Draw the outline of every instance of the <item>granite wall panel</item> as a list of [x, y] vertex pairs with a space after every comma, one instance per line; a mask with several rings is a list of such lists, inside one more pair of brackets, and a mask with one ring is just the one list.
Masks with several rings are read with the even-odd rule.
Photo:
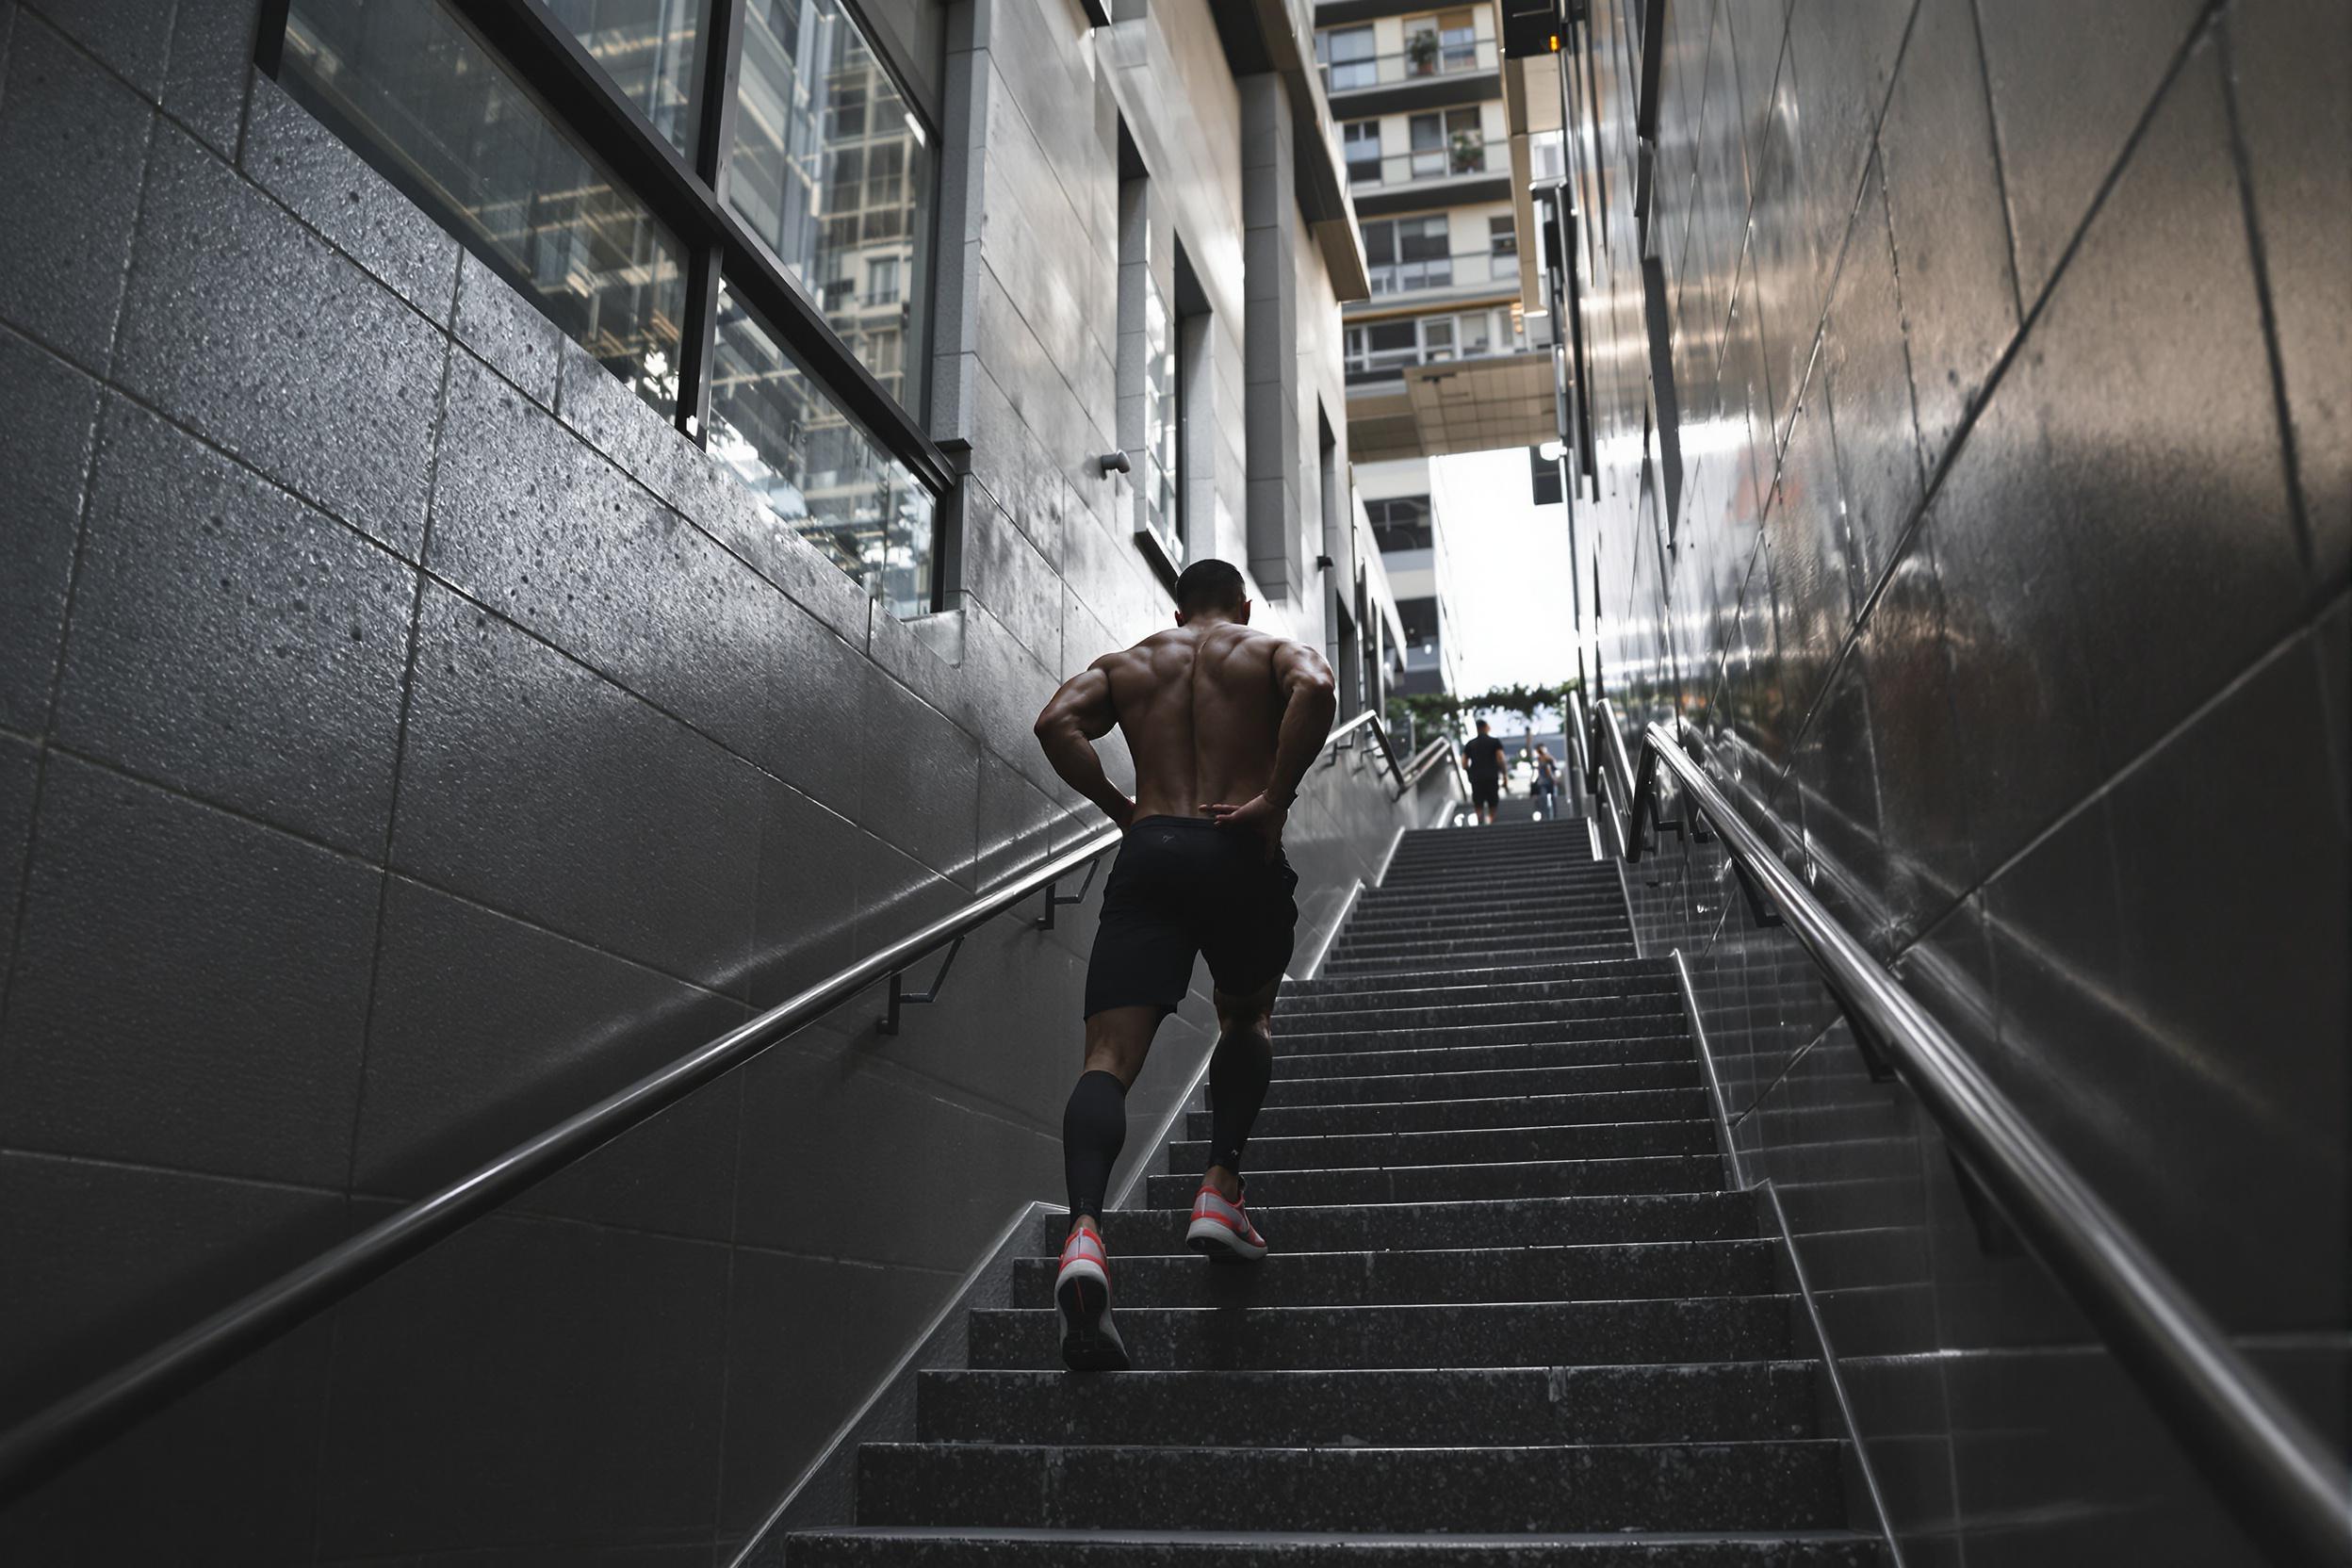
[[[1764, 839], [1946, 1024], [2023, 1113], [2327, 1433], [2343, 1429], [2352, 1326], [2340, 1267], [2348, 1156], [2345, 877], [2352, 873], [2342, 742], [2346, 511], [2337, 426], [2344, 268], [2312, 269], [2352, 246], [2343, 163], [2314, 151], [2348, 102], [2352, 21], [2332, 8], [2250, 0], [2145, 7], [1926, 0], [1867, 8], [1739, 0], [1671, 8], [1659, 149], [1663, 235], [1642, 236], [1626, 169], [1592, 166], [1626, 142], [1639, 73], [1624, 0], [1595, 4], [1602, 137], [1571, 149], [1594, 248], [1578, 257], [1597, 345], [1642, 286], [1631, 259], [1651, 242], [1666, 256], [1684, 466], [1677, 516], [1640, 457], [1649, 387], [1596, 371], [1592, 413], [1605, 471], [1576, 521], [1601, 599], [1578, 637], [1627, 731], [1677, 714]], [[2252, 1564], [2255, 1552], [2068, 1298], [1980, 1207], [1934, 1121], [1903, 1082], [1875, 1080], [1793, 939], [1756, 923], [1713, 846], [1664, 838], [1626, 876], [1645, 948], [1685, 954], [1747, 1172], [1781, 1194], [1907, 1562]], [[2295, 825], [2257, 847], [2248, 820]]]

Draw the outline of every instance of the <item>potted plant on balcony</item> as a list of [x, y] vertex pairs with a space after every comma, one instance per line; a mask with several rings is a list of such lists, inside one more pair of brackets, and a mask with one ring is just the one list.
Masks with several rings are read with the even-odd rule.
[[1435, 73], [1440, 52], [1440, 41], [1435, 31], [1420, 31], [1408, 36], [1405, 51], [1411, 74], [1427, 75]]
[[1483, 171], [1483, 139], [1465, 130], [1452, 133], [1449, 145], [1449, 172], [1457, 175]]

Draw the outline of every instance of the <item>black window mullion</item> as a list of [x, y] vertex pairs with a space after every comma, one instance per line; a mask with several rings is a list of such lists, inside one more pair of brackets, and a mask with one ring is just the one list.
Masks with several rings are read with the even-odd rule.
[[[561, 123], [675, 233], [690, 253], [689, 329], [714, 316], [716, 292], [702, 258], [714, 255], [730, 285], [768, 322], [827, 395], [938, 497], [954, 485], [953, 466], [924, 431], [846, 346], [808, 298], [791, 284], [763, 247], [723, 204], [703, 172], [688, 164], [637, 106], [620, 95], [573, 34], [538, 0], [445, 0], [506, 59]], [[681, 345], [681, 358], [707, 351], [690, 330]], [[702, 316], [694, 315], [694, 280], [704, 281]]]
[[[711, 0], [699, 59], [695, 173], [716, 201], [724, 201], [725, 172], [731, 143], [742, 46], [743, 0]], [[697, 244], [691, 258], [681, 335], [677, 423], [684, 433], [707, 446], [713, 361], [723, 255], [717, 244]]]

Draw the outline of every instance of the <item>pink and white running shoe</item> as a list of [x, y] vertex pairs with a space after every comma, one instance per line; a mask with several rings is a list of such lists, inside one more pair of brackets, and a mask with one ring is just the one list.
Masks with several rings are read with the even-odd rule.
[[1062, 1349], [1065, 1364], [1072, 1371], [1127, 1370], [1131, 1363], [1112, 1319], [1106, 1250], [1091, 1226], [1083, 1226], [1070, 1236], [1061, 1254], [1054, 1297], [1062, 1329]]
[[1249, 1219], [1241, 1202], [1229, 1200], [1204, 1181], [1197, 1195], [1186, 1234], [1187, 1249], [1205, 1256], [1213, 1263], [1238, 1264], [1262, 1262], [1267, 1252], [1266, 1243]]

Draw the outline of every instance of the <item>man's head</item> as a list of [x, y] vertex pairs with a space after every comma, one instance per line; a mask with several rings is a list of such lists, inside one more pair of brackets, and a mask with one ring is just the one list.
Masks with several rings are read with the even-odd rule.
[[1250, 604], [1245, 594], [1245, 584], [1240, 571], [1229, 563], [1210, 558], [1197, 561], [1184, 570], [1176, 583], [1177, 625], [1182, 626], [1202, 617], [1243, 623], [1249, 622]]
[[1491, 727], [1489, 722], [1483, 719], [1478, 719], [1476, 723], [1477, 735], [1483, 737], [1489, 735]]

